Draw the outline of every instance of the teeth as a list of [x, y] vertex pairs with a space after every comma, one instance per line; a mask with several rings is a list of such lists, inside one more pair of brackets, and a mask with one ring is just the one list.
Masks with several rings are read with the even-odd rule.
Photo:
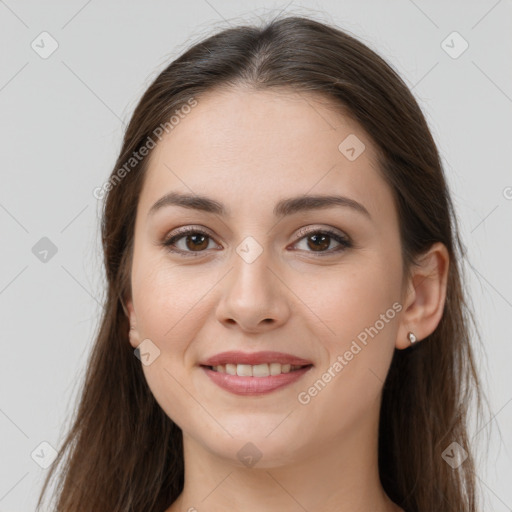
[[238, 364], [236, 368], [236, 374], [239, 376], [252, 376], [252, 366], [250, 365]]
[[269, 368], [271, 377], [273, 375], [277, 375], [281, 373], [281, 364], [277, 363], [270, 363]]
[[229, 364], [214, 366], [211, 368], [220, 373], [226, 373], [230, 375], [235, 375], [249, 377], [264, 377], [276, 375], [283, 373], [288, 373], [302, 367], [299, 365], [295, 365], [275, 363], [266, 364], [268, 363], [255, 365], [239, 364]]

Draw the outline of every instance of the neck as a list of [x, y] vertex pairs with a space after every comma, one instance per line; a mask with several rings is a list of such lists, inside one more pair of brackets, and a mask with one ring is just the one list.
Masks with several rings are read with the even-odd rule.
[[[264, 455], [253, 467], [245, 467], [236, 460], [222, 458], [208, 450], [184, 433], [185, 480], [183, 491], [179, 497], [166, 512], [179, 512], [241, 510], [245, 512], [270, 512], [286, 510], [301, 512], [397, 512], [401, 510], [384, 492], [379, 478], [377, 445], [378, 414], [370, 422], [367, 418], [349, 432], [345, 431], [336, 438], [313, 445], [309, 454], [302, 450], [300, 456], [282, 449], [282, 459], [273, 458], [264, 464]], [[265, 442], [268, 452], [272, 452], [268, 437]]]

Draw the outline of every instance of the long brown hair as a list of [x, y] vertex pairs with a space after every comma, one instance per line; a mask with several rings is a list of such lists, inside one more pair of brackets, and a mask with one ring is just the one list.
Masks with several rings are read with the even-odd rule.
[[[78, 407], [74, 414], [73, 423], [46, 478], [38, 503], [38, 510], [50, 480], [62, 463], [53, 510], [64, 512], [162, 512], [179, 496], [185, 480], [181, 430], [163, 411], [154, 398], [128, 340], [129, 324], [124, 300], [130, 295], [130, 276], [136, 211], [148, 159], [140, 150], [164, 128], [171, 130], [170, 118], [192, 99], [200, 102], [202, 94], [213, 89], [242, 86], [257, 89], [287, 89], [303, 93], [320, 93], [332, 105], [354, 118], [373, 140], [379, 155], [379, 168], [392, 190], [399, 218], [404, 272], [407, 277], [418, 256], [439, 240], [449, 251], [450, 261], [444, 314], [437, 328], [428, 338], [407, 349], [395, 351], [383, 391], [379, 435], [379, 468], [382, 485], [390, 498], [408, 512], [473, 511], [478, 510], [473, 449], [468, 440], [468, 419], [473, 396], [479, 412], [483, 396], [475, 366], [469, 323], [474, 321], [463, 287], [461, 261], [465, 254], [438, 151], [421, 110], [407, 86], [389, 64], [357, 39], [335, 27], [305, 17], [293, 16], [270, 20], [261, 27], [243, 26], [226, 29], [192, 46], [158, 75], [138, 104], [126, 130], [120, 153], [107, 186], [100, 189], [106, 194], [101, 228], [107, 286], [103, 316], [88, 365]], [[459, 468], [452, 468], [441, 455], [455, 441], [469, 454]]]

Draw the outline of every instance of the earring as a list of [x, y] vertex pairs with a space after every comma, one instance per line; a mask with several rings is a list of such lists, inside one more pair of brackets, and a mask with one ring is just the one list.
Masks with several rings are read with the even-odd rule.
[[414, 344], [417, 340], [416, 336], [411, 332], [408, 333], [408, 338], [411, 344]]

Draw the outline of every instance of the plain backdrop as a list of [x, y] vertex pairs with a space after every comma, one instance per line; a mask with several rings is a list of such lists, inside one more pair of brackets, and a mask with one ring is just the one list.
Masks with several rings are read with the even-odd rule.
[[[487, 511], [503, 512], [512, 510], [512, 380], [510, 370], [512, 355], [512, 277], [509, 266], [512, 259], [512, 142], [512, 2], [504, 0], [461, 2], [406, 0], [380, 1], [341, 0], [300, 2], [203, 0], [150, 2], [82, 0], [44, 2], [0, 0], [0, 78], [1, 146], [0, 231], [1, 240], [0, 295], [2, 354], [0, 361], [0, 512], [33, 512], [46, 470], [40, 465], [60, 442], [77, 395], [100, 315], [104, 289], [99, 234], [100, 203], [92, 192], [108, 178], [120, 148], [124, 127], [142, 93], [159, 71], [187, 47], [217, 30], [283, 13], [305, 15], [334, 24], [359, 38], [391, 63], [411, 87], [425, 113], [441, 153], [468, 254], [467, 277], [484, 347], [476, 352], [491, 410], [488, 427], [475, 427], [471, 441], [483, 448], [478, 460], [478, 476]], [[489, 447], [484, 441], [491, 426]]]

